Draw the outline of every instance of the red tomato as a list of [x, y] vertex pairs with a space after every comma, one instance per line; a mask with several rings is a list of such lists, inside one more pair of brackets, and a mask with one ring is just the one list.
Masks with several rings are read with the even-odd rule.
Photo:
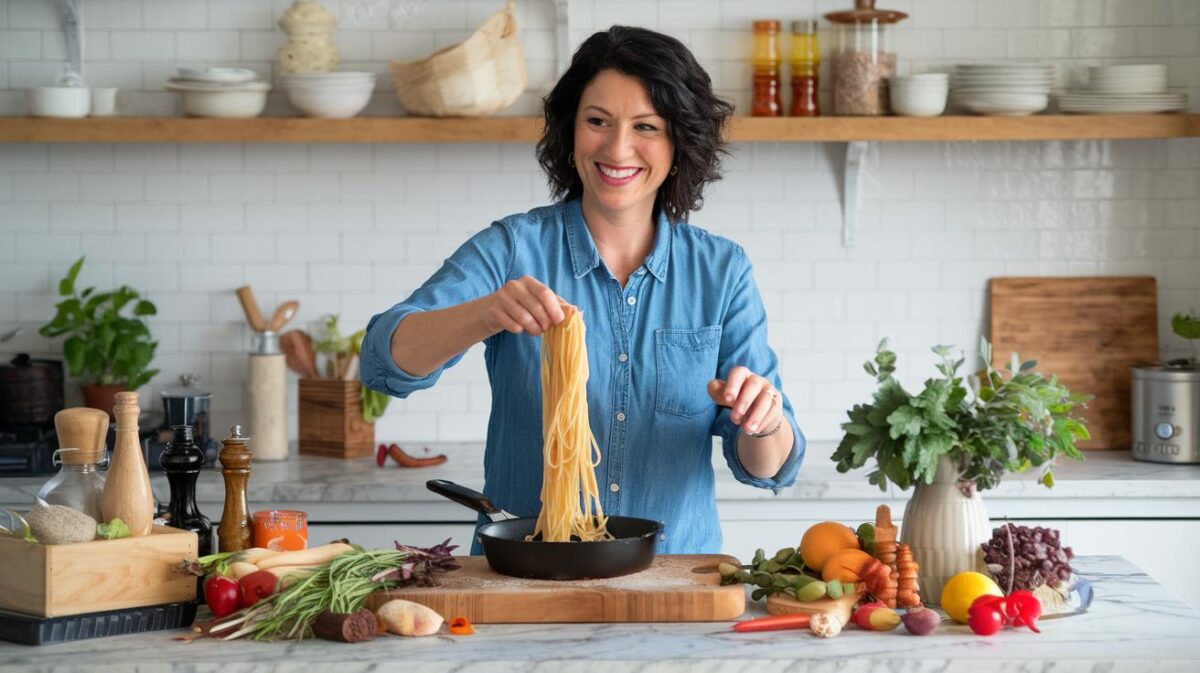
[[204, 591], [205, 599], [214, 617], [220, 619], [238, 610], [241, 606], [241, 588], [238, 582], [226, 576], [213, 575], [204, 583]]
[[1003, 599], [994, 600], [999, 597], [984, 595], [974, 601], [968, 611], [968, 624], [974, 633], [985, 636], [990, 636], [999, 632], [1006, 624]]
[[274, 593], [279, 578], [267, 571], [260, 570], [241, 577], [240, 583], [245, 607], [249, 607], [270, 596]]

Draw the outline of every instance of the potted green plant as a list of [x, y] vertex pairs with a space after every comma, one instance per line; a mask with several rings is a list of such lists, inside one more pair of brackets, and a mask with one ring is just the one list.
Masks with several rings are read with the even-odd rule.
[[848, 413], [850, 420], [842, 425], [845, 434], [832, 458], [843, 473], [875, 461], [868, 480], [886, 492], [890, 484], [914, 491], [903, 518], [902, 537], [921, 561], [920, 580], [925, 598], [937, 602], [944, 581], [961, 570], [984, 570], [979, 548], [990, 536], [990, 524], [979, 491], [997, 486], [1005, 473], [1038, 469], [1041, 484], [1052, 487], [1054, 460], [1061, 455], [1083, 460], [1076, 443], [1089, 437], [1088, 429], [1075, 411], [1091, 397], [1070, 392], [1055, 376], [1046, 377], [1035, 371], [1036, 360], [1021, 362], [1015, 353], [1003, 372], [993, 368], [990, 343], [981, 339], [982, 370], [968, 380], [957, 374], [964, 361], [953, 357], [949, 346], [932, 348], [941, 359], [937, 367], [940, 376], [926, 380], [920, 394], [910, 394], [894, 376], [896, 356], [882, 340], [873, 360], [864, 367], [880, 384], [871, 403], [856, 405]]
[[69, 334], [63, 345], [64, 355], [70, 375], [85, 379], [81, 386], [86, 406], [101, 409], [111, 414], [113, 398], [117, 392], [139, 389], [160, 371], [150, 367], [158, 344], [152, 339], [146, 317], [157, 314], [155, 305], [135, 290], [125, 285], [108, 292], [96, 292], [94, 286], [79, 290], [75, 283], [85, 258], [81, 257], [70, 268], [65, 276], [59, 281], [58, 292], [64, 299], [57, 304], [55, 317], [40, 328], [39, 333], [49, 338]]

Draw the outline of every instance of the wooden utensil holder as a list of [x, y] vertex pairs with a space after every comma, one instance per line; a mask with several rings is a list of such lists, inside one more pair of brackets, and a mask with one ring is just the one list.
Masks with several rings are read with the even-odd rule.
[[149, 535], [62, 545], [32, 544], [17, 538], [0, 536], [0, 608], [43, 617], [53, 617], [190, 601], [196, 599], [197, 577], [177, 572], [180, 561], [197, 559], [198, 541], [195, 532], [155, 525]]
[[363, 420], [361, 397], [361, 381], [346, 381], [323, 379], [299, 379], [299, 453], [304, 454], [349, 459], [371, 456], [374, 452], [374, 424]]

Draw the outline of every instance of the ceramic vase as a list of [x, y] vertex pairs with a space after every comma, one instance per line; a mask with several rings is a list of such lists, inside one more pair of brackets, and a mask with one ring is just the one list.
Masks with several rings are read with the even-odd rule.
[[901, 529], [900, 541], [910, 546], [920, 567], [918, 580], [921, 594], [926, 604], [935, 605], [940, 603], [942, 587], [949, 578], [962, 571], [986, 572], [981, 545], [989, 539], [991, 528], [984, 503], [978, 491], [971, 487], [966, 494], [958, 485], [958, 470], [949, 458], [942, 457], [933, 484], [918, 484], [905, 508]]

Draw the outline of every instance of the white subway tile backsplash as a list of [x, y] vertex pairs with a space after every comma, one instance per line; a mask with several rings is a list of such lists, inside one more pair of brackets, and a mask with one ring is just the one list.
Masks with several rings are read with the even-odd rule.
[[[704, 206], [689, 221], [743, 245], [754, 268], [786, 388], [809, 439], [837, 439], [848, 405], [868, 400], [874, 384], [860, 369], [885, 335], [901, 355], [901, 374], [916, 383], [933, 373], [929, 345], [941, 342], [974, 347], [985, 326], [987, 281], [998, 275], [1147, 274], [1159, 278], [1162, 315], [1200, 303], [1200, 141], [1170, 140], [870, 144], [855, 248], [841, 246], [845, 145], [834, 143], [738, 143], [724, 165], [726, 178], [706, 189]], [[15, 318], [33, 332], [53, 305], [54, 284], [81, 253], [90, 255], [81, 281], [106, 288], [123, 282], [150, 292], [163, 314], [152, 320], [163, 372], [150, 387], [156, 390], [187, 370], [202, 373], [220, 393], [221, 415], [239, 416], [248, 333], [231, 289], [249, 282], [265, 307], [293, 297], [302, 303], [297, 327], [314, 327], [331, 312], [356, 325], [408, 295], [463, 241], [495, 220], [549, 201], [531, 144], [13, 144], [0, 146], [0, 322]], [[1056, 63], [1060, 85], [1081, 86], [1087, 64], [1148, 61], [1168, 63], [1171, 86], [1188, 87], [1200, 101], [1200, 4], [1185, 0], [897, 0], [886, 5], [912, 14], [894, 32], [903, 72], [947, 71], [957, 62], [1034, 58]], [[99, 0], [88, 4], [88, 81], [127, 89], [130, 114], [178, 114], [179, 100], [161, 85], [180, 65], [239, 64], [272, 79], [276, 50], [284, 41], [274, 22], [292, 0]], [[783, 21], [786, 60], [789, 21], [847, 8], [846, 0], [677, 0], [602, 2], [570, 1], [575, 42], [613, 22], [658, 27], [690, 44], [721, 92], [745, 108], [750, 98], [750, 21], [764, 17]], [[368, 115], [397, 114], [386, 60], [419, 57], [466, 36], [502, 4], [492, 0], [427, 1], [402, 27], [389, 27], [381, 9], [370, 19], [338, 8], [342, 68], [379, 72], [378, 91]], [[381, 435], [409, 442], [483, 439], [492, 397], [478, 346], [433, 389], [396, 403], [378, 426]], [[53, 82], [64, 56], [58, 21], [48, 1], [0, 0], [0, 88], [0, 112], [22, 115], [21, 88]], [[554, 2], [530, 0], [517, 6], [531, 80], [528, 93], [504, 114], [535, 114], [555, 68]], [[61, 349], [61, 342], [34, 337], [17, 345], [30, 351]], [[276, 90], [269, 114], [295, 114]], [[822, 32], [827, 54], [834, 47], [831, 31]]]
[[77, 204], [64, 203], [60, 204], [52, 204], [50, 210], [50, 227], [54, 233], [77, 232], [90, 233], [105, 232], [112, 232], [114, 228], [114, 207], [110, 204], [103, 205], [93, 204]]

